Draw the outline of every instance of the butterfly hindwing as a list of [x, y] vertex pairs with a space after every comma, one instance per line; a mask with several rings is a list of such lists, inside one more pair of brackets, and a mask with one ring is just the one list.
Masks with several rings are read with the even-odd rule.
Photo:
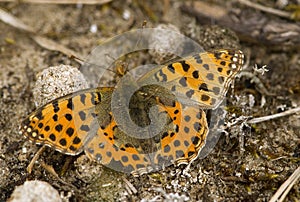
[[45, 144], [57, 150], [66, 154], [76, 155], [82, 151], [84, 143], [87, 141], [89, 133], [93, 132], [93, 128], [97, 127], [95, 124], [95, 120], [98, 115], [95, 110], [95, 106], [101, 103], [102, 97], [101, 90], [94, 88], [96, 89], [89, 89], [83, 90], [58, 98], [39, 108], [28, 116], [21, 124], [21, 133], [37, 144]]

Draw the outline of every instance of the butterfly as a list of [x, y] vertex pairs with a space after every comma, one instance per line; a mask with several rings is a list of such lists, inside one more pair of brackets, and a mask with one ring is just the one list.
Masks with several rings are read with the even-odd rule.
[[[89, 158], [113, 169], [137, 176], [162, 169], [173, 164], [177, 165], [190, 163], [196, 159], [201, 150], [205, 145], [207, 135], [209, 131], [204, 109], [215, 109], [223, 100], [231, 83], [242, 68], [244, 57], [242, 51], [221, 49], [213, 51], [196, 54], [166, 65], [160, 66], [151, 70], [136, 81], [127, 80], [117, 87], [101, 87], [82, 90], [56, 99], [32, 112], [22, 123], [20, 127], [20, 133], [36, 144], [44, 144], [62, 153], [70, 155], [76, 155], [84, 151]], [[132, 92], [129, 97], [128, 92]]]

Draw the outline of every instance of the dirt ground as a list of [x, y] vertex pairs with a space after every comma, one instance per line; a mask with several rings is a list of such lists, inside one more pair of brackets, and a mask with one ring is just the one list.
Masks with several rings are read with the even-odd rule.
[[[135, 177], [113, 171], [89, 160], [84, 154], [73, 157], [56, 152], [48, 148], [42, 153], [31, 174], [27, 173], [26, 168], [39, 147], [29, 142], [17, 133], [20, 122], [35, 108], [32, 93], [37, 73], [50, 66], [65, 64], [80, 66], [75, 60], [57, 51], [52, 51], [38, 45], [28, 33], [0, 22], [0, 164], [0, 201], [7, 201], [16, 187], [29, 180], [39, 180], [47, 182], [56, 189], [64, 201], [172, 201], [176, 200], [181, 201], [269, 201], [280, 185], [300, 166], [300, 115], [295, 114], [255, 124], [246, 124], [246, 117], [260, 117], [277, 113], [300, 106], [300, 52], [299, 45], [293, 48], [275, 49], [267, 45], [244, 40], [232, 30], [217, 25], [212, 21], [207, 26], [196, 22], [195, 17], [184, 12], [180, 8], [186, 2], [178, 1], [171, 1], [168, 7], [167, 1], [142, 3], [134, 1], [116, 1], [101, 5], [57, 5], [41, 4], [1, 3], [0, 7], [35, 29], [38, 34], [53, 40], [75, 51], [78, 55], [87, 56], [91, 50], [105, 40], [132, 29], [142, 28], [143, 22], [147, 21], [145, 27], [155, 27], [159, 24], [173, 24], [183, 33], [195, 38], [205, 49], [228, 48], [239, 49], [245, 52], [247, 65], [240, 77], [236, 79], [234, 89], [229, 90], [227, 97], [227, 123], [234, 123], [223, 133], [214, 149], [206, 158], [195, 160], [186, 174], [182, 172], [185, 166], [171, 166], [162, 171]], [[300, 197], [300, 187], [298, 182], [288, 194], [286, 201], [297, 201]], [[152, 60], [146, 56], [125, 61], [131, 66]], [[261, 67], [266, 64], [268, 71], [263, 74], [253, 73], [254, 63]], [[229, 1], [225, 4], [215, 1], [219, 6], [240, 8]], [[53, 167], [60, 179], [48, 172], [43, 163], [48, 167]], [[94, 32], [89, 31], [92, 25], [97, 25], [98, 30]], [[111, 83], [115, 82], [115, 77], [111, 77]], [[273, 1], [269, 1], [269, 6], [273, 6]]]

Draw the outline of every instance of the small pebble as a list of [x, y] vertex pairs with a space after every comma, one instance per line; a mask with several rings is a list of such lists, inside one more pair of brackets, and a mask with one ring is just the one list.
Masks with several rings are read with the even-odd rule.
[[34, 87], [33, 92], [35, 103], [37, 107], [44, 105], [50, 101], [62, 96], [84, 89], [88, 88], [89, 86], [82, 73], [78, 69], [68, 65], [61, 65], [57, 66], [50, 67], [45, 69], [37, 75], [37, 80]]
[[129, 10], [124, 10], [123, 15], [122, 16], [124, 20], [129, 20], [131, 16], [131, 14]]
[[23, 185], [19, 186], [16, 187], [8, 201], [11, 202], [35, 202], [33, 201], [42, 202], [60, 202], [62, 201], [57, 190], [54, 189], [51, 185], [46, 182], [36, 180], [34, 181], [26, 181]]
[[96, 24], [92, 24], [94, 25], [91, 25], [90, 30], [91, 33], [96, 33], [98, 29], [97, 25]]
[[184, 42], [184, 38], [180, 37], [179, 36], [180, 32], [178, 28], [176, 26], [169, 24], [161, 24], [157, 26], [157, 29], [161, 29], [163, 31], [159, 32], [154, 32], [151, 36], [150, 34], [149, 43], [149, 53], [154, 59], [158, 64], [160, 64], [167, 61], [171, 59], [174, 55], [172, 52], [176, 52], [177, 54], [181, 54], [183, 51]]

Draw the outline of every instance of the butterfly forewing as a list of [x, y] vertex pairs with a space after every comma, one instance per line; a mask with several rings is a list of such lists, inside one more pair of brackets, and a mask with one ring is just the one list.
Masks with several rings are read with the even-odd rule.
[[244, 56], [241, 51], [227, 50], [216, 50], [216, 51], [200, 53], [183, 59], [179, 61], [160, 67], [156, 68], [143, 76], [139, 81], [142, 84], [157, 83], [167, 88], [183, 103], [198, 105], [201, 107], [208, 109], [213, 109], [217, 107], [224, 98], [229, 87], [237, 73], [241, 71]]

